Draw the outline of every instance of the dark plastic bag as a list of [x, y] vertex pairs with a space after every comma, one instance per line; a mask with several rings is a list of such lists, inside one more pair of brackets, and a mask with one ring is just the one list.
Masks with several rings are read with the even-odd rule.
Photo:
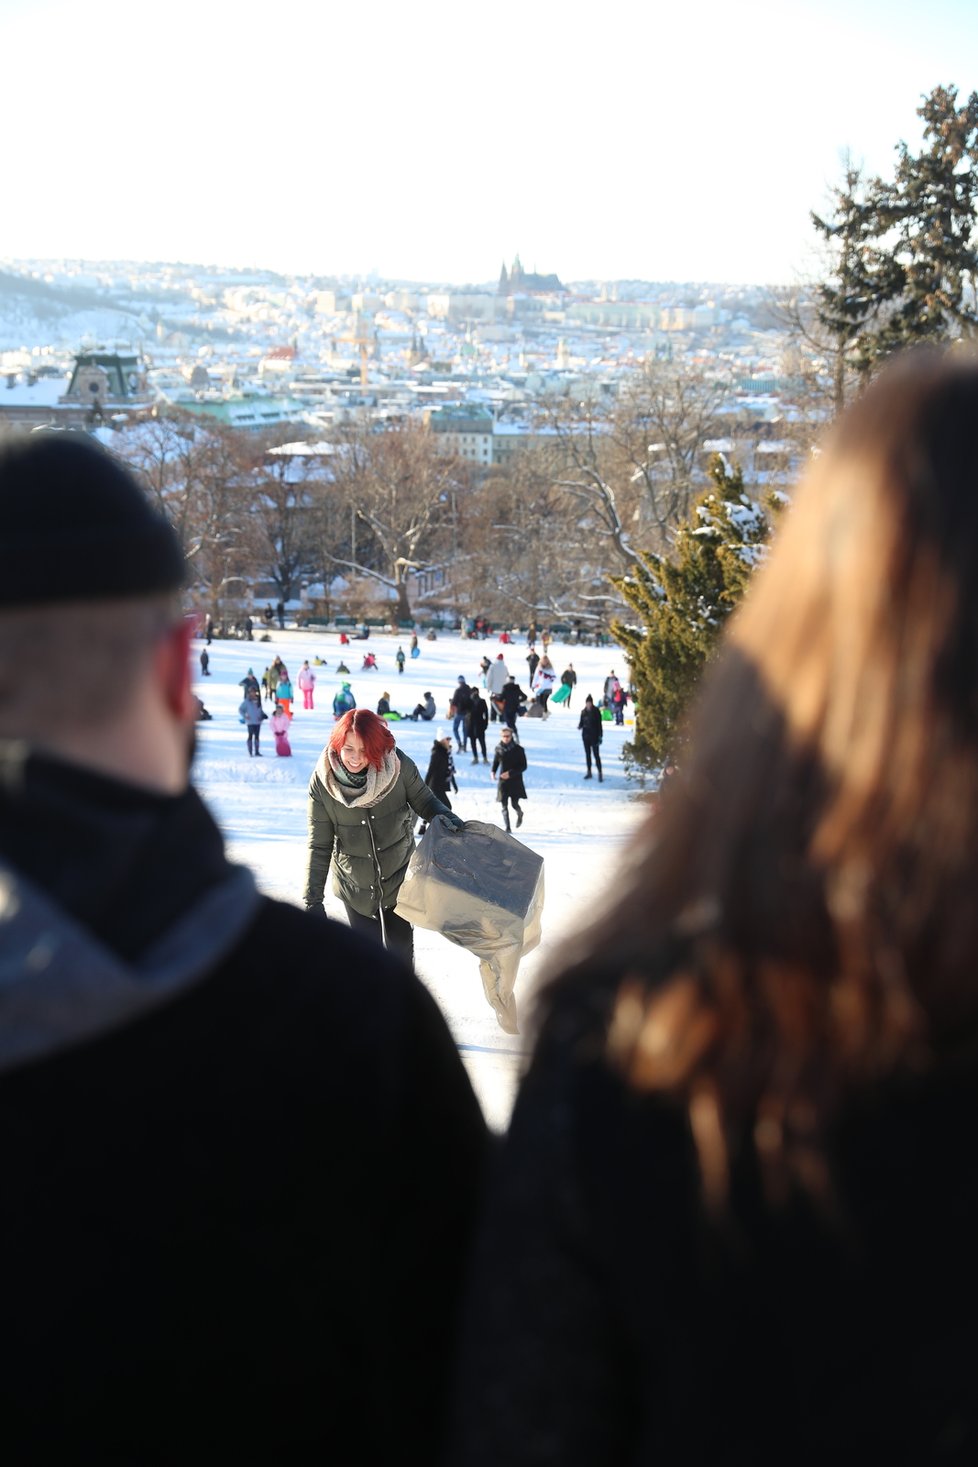
[[437, 932], [478, 956], [485, 994], [503, 1030], [518, 1034], [516, 999], [513, 992], [521, 957], [539, 944], [544, 896], [543, 858], [494, 825], [469, 820], [459, 832], [442, 816], [433, 819], [412, 857], [394, 911], [414, 925]]

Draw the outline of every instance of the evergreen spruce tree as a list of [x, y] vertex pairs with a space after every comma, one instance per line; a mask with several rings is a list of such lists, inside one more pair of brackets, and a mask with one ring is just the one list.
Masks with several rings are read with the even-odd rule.
[[689, 521], [679, 529], [671, 557], [641, 551], [634, 572], [612, 581], [638, 618], [613, 623], [613, 633], [626, 652], [636, 692], [636, 729], [634, 739], [624, 747], [626, 764], [643, 770], [655, 768], [679, 753], [683, 716], [728, 617], [744, 593], [769, 535], [769, 514], [745, 492], [741, 470], [731, 470], [720, 454], [712, 457], [708, 471], [713, 486], [698, 499]]
[[938, 86], [923, 102], [917, 113], [924, 120], [924, 149], [914, 156], [903, 142], [899, 145], [896, 178], [889, 198], [882, 197], [881, 225], [896, 231], [895, 258], [902, 272], [902, 291], [896, 307], [878, 337], [882, 352], [916, 342], [949, 340], [978, 327], [974, 290], [978, 269], [978, 94], [974, 91], [964, 106], [957, 107], [957, 90]]
[[867, 331], [882, 306], [884, 293], [891, 288], [882, 281], [879, 266], [869, 267], [876, 239], [879, 218], [868, 199], [860, 170], [847, 161], [842, 185], [833, 189], [833, 211], [824, 217], [811, 212], [812, 225], [831, 251], [831, 274], [817, 287], [815, 310], [820, 325], [828, 340], [828, 354], [831, 361], [833, 406], [836, 413], [843, 411], [851, 377], [865, 378], [871, 365], [865, 346]]
[[891, 352], [921, 342], [939, 343], [978, 332], [978, 303], [975, 293], [978, 276], [978, 92], [959, 107], [957, 88], [938, 86], [924, 99], [917, 111], [924, 124], [922, 149], [914, 154], [904, 141], [897, 146], [897, 167], [893, 180], [873, 179], [862, 190], [856, 170], [847, 170], [845, 189], [836, 190], [836, 208], [828, 220], [812, 214], [813, 227], [836, 249], [835, 270], [819, 291], [818, 318], [849, 363], [864, 378]]

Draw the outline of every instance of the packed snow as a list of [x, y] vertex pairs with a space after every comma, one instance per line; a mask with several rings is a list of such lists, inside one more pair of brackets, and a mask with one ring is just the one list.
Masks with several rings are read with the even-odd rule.
[[[455, 633], [439, 633], [436, 641], [420, 640], [418, 659], [409, 656], [409, 638], [379, 633], [341, 648], [337, 633], [272, 629], [267, 643], [256, 625], [254, 642], [215, 639], [209, 646], [210, 676], [204, 677], [195, 661], [196, 688], [213, 720], [201, 722], [194, 780], [225, 833], [230, 857], [249, 866], [266, 893], [301, 906], [306, 862], [306, 805], [308, 778], [333, 726], [332, 699], [344, 679], [350, 681], [358, 706], [374, 710], [382, 692], [390, 693], [391, 707], [407, 715], [430, 689], [438, 709], [434, 723], [403, 721], [390, 724], [399, 744], [425, 775], [436, 728], [451, 732], [447, 703], [460, 675], [483, 688], [480, 661], [501, 653], [523, 689], [529, 689], [526, 640], [504, 647], [496, 639], [468, 640]], [[544, 858], [545, 898], [541, 946], [523, 959], [515, 991], [522, 1017], [527, 1014], [534, 987], [564, 939], [588, 918], [614, 881], [628, 837], [649, 809], [624, 773], [620, 751], [632, 729], [605, 723], [602, 750], [605, 782], [587, 781], [578, 718], [588, 692], [600, 703], [604, 681], [612, 669], [625, 681], [626, 663], [620, 647], [595, 648], [556, 643], [549, 651], [558, 679], [570, 662], [579, 676], [569, 706], [552, 706], [548, 719], [520, 718], [519, 734], [527, 754], [525, 821], [517, 837]], [[490, 1125], [505, 1128], [527, 1044], [525, 1036], [506, 1036], [484, 996], [476, 957], [431, 931], [415, 930], [415, 967], [443, 1010]], [[258, 679], [277, 654], [284, 660], [295, 687], [290, 758], [277, 757], [269, 723], [263, 725], [261, 758], [249, 758], [238, 708], [243, 695], [239, 684], [251, 668]], [[458, 793], [450, 798], [461, 817], [502, 824], [490, 770], [500, 724], [491, 722], [487, 731], [488, 764], [472, 765], [471, 754], [454, 753]], [[303, 661], [320, 656], [328, 665], [316, 668], [315, 709], [306, 712], [295, 681]], [[344, 910], [327, 883], [326, 911], [344, 921]], [[399, 677], [394, 658], [399, 645], [408, 654], [404, 673]], [[365, 652], [375, 653], [379, 670], [361, 671]], [[350, 675], [335, 670], [344, 660]], [[195, 659], [205, 643], [195, 643]]]

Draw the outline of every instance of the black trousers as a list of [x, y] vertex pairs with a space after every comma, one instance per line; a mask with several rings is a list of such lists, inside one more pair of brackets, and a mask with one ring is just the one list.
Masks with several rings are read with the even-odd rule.
[[[384, 925], [386, 932], [388, 949], [402, 959], [409, 967], [413, 967], [413, 928], [411, 924], [391, 910], [384, 909]], [[350, 925], [354, 930], [373, 936], [378, 943], [383, 941], [379, 916], [367, 916], [354, 910], [350, 905], [343, 902]]]
[[599, 775], [602, 773], [602, 768], [600, 754], [600, 745], [597, 743], [592, 743], [587, 740], [583, 740], [584, 749], [586, 761], [587, 772], [590, 773], [592, 765], [592, 753]]

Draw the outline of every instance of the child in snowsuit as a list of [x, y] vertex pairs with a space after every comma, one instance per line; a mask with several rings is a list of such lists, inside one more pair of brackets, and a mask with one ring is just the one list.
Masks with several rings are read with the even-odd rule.
[[525, 750], [515, 739], [511, 728], [503, 726], [490, 773], [495, 781], [499, 770], [497, 797], [502, 806], [504, 829], [510, 833], [509, 806], [512, 802], [517, 817], [517, 829], [523, 824], [523, 814], [519, 801], [527, 798], [523, 777], [527, 764]]
[[281, 705], [286, 716], [290, 721], [292, 716], [291, 708], [293, 696], [292, 684], [283, 668], [275, 693], [276, 704]]
[[276, 755], [282, 757], [289, 757], [292, 753], [288, 737], [289, 719], [280, 703], [277, 703], [271, 719], [271, 726], [275, 739]]

